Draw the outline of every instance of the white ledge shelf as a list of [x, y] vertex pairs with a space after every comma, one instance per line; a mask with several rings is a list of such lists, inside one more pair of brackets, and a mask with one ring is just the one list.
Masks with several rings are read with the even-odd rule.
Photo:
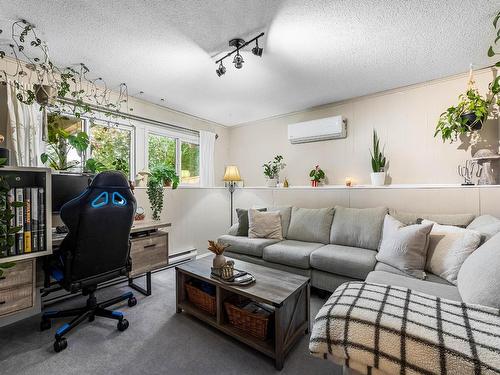
[[[248, 189], [249, 190], [253, 189], [268, 190], [277, 190], [281, 191], [286, 190], [332, 190], [336, 189], [339, 190], [343, 189], [347, 190], [370, 189], [439, 189], [462, 188], [466, 189], [477, 188], [485, 189], [492, 188], [500, 188], [500, 185], [472, 185], [464, 186], [460, 184], [392, 184], [390, 185], [379, 186], [369, 185], [356, 185], [349, 187], [342, 185], [327, 185], [315, 187], [307, 186], [291, 186], [287, 188], [279, 187], [255, 186], [236, 187], [237, 190], [244, 189], [242, 190]], [[191, 186], [179, 186], [176, 190], [191, 189], [228, 189], [222, 186], [207, 187]], [[142, 190], [146, 190], [146, 187], [135, 187], [135, 189]], [[169, 187], [164, 189], [172, 190]]]

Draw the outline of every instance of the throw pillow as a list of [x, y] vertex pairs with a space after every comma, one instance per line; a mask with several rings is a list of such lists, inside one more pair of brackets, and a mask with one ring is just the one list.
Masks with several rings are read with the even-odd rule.
[[481, 245], [487, 241], [491, 238], [496, 234], [500, 232], [500, 219], [490, 215], [481, 215], [472, 221], [467, 227], [467, 229], [476, 230], [481, 234]]
[[384, 220], [382, 238], [379, 250], [376, 256], [377, 261], [390, 265], [410, 275], [421, 279], [425, 279], [425, 268], [427, 248], [429, 241], [429, 235], [434, 223], [415, 224], [406, 226], [402, 223], [389, 215], [386, 215]]
[[429, 224], [433, 225], [429, 240], [429, 247], [427, 257], [426, 270], [442, 278], [455, 285], [457, 284], [457, 279], [458, 273], [462, 265], [469, 255], [479, 246], [481, 239], [480, 233], [476, 231], [452, 226], [441, 225], [425, 219], [422, 224]]
[[[238, 218], [239, 225], [236, 234], [236, 236], [248, 236], [249, 224], [248, 210], [246, 209], [236, 209], [236, 211]], [[267, 210], [266, 208], [257, 209], [260, 211], [263, 212]]]
[[418, 213], [407, 212], [391, 209], [389, 212], [389, 214], [401, 222], [407, 225], [416, 224], [419, 218], [425, 219], [444, 225], [450, 225], [462, 227], [466, 227], [474, 220], [475, 216], [474, 214], [440, 214]]
[[249, 224], [248, 238], [262, 238], [283, 240], [282, 234], [281, 217], [279, 211], [273, 212], [264, 212], [252, 209], [248, 210]]
[[332, 223], [334, 212], [334, 208], [325, 208], [313, 209], [293, 207], [292, 212], [291, 219], [287, 235], [287, 239], [308, 242], [312, 242], [325, 244], [329, 243], [330, 230]]

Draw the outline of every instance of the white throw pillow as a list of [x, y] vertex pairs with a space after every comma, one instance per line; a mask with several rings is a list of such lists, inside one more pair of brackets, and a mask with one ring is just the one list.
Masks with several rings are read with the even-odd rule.
[[410, 275], [421, 279], [425, 279], [425, 268], [427, 248], [430, 234], [433, 224], [415, 224], [407, 226], [389, 215], [385, 215], [382, 238], [376, 258], [378, 261], [397, 268], [402, 271]]
[[248, 238], [262, 238], [283, 240], [282, 231], [281, 216], [279, 211], [273, 212], [261, 212], [251, 208], [248, 212], [249, 220], [249, 225]]
[[451, 226], [437, 224], [424, 219], [422, 223], [429, 223], [434, 224], [431, 231], [429, 241], [429, 246], [427, 256], [426, 270], [446, 280], [455, 285], [457, 284], [457, 276], [462, 265], [469, 255], [476, 250], [481, 241], [481, 234], [475, 230], [467, 229]]

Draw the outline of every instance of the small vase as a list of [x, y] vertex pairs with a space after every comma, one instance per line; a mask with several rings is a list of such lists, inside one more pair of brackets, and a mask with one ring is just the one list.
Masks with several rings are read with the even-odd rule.
[[318, 181], [314, 180], [311, 180], [311, 186], [313, 187], [317, 187], [318, 185]]
[[377, 186], [381, 186], [385, 185], [386, 172], [375, 172], [373, 173], [371, 173], [370, 178], [371, 176], [371, 181], [372, 185]]
[[215, 255], [215, 257], [213, 259], [213, 268], [222, 268], [226, 263], [226, 259], [224, 255], [220, 254], [221, 255]]
[[273, 178], [274, 179], [268, 179], [266, 183], [266, 186], [269, 187], [276, 187], [277, 185], [277, 179]]

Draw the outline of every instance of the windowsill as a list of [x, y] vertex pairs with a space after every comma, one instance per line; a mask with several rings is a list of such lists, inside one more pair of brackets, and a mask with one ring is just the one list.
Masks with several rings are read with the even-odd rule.
[[[270, 190], [268, 191], [278, 190], [282, 191], [291, 190], [351, 190], [374, 189], [378, 190], [389, 189], [439, 189], [462, 188], [468, 189], [473, 188], [479, 188], [483, 189], [494, 188], [500, 188], [500, 184], [494, 185], [479, 185], [463, 186], [460, 184], [393, 184], [389, 185], [380, 186], [366, 185], [357, 185], [349, 187], [342, 185], [325, 185], [316, 187], [306, 186], [292, 186], [287, 188], [279, 187], [254, 186], [244, 187], [236, 187], [236, 190]], [[183, 185], [176, 189], [227, 189], [227, 187], [221, 186], [207, 187]], [[146, 187], [136, 187], [136, 189], [146, 189]], [[171, 189], [171, 187], [167, 187], [164, 189]]]

